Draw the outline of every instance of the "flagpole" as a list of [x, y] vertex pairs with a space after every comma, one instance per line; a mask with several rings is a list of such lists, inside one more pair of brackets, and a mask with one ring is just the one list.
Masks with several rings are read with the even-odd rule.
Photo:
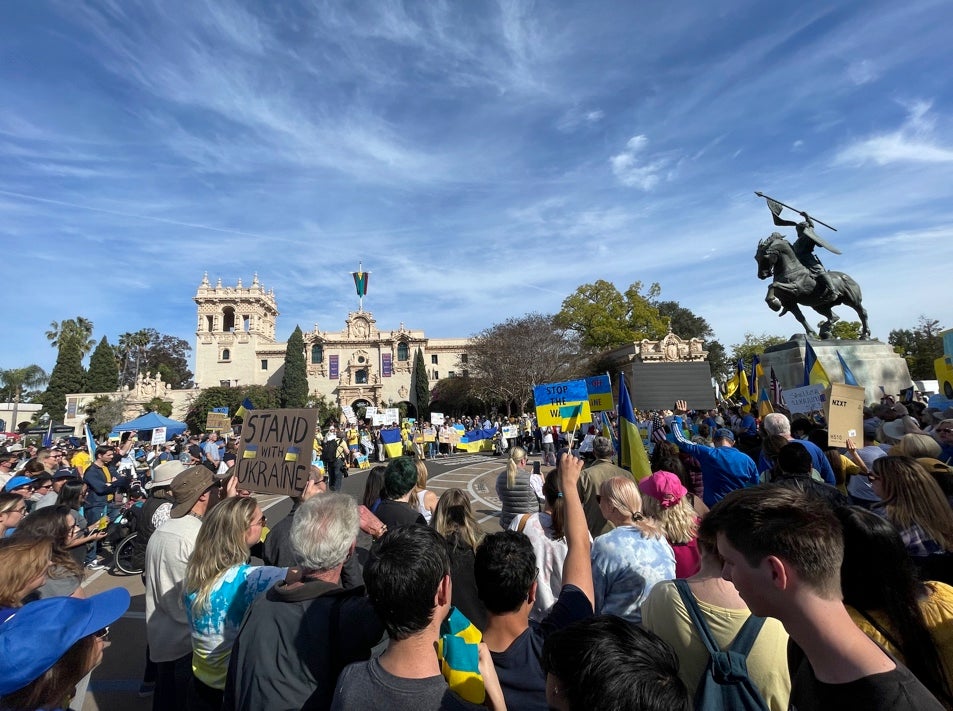
[[[805, 214], [793, 207], [766, 195], [759, 191], [755, 191], [755, 194], [763, 199], [770, 200], [782, 206], [799, 214]], [[828, 228], [835, 232], [838, 230], [814, 216], [810, 216], [811, 220]]]

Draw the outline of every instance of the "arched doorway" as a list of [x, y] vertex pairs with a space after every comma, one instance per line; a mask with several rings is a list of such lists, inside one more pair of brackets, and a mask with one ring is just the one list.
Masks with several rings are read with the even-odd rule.
[[367, 399], [359, 398], [353, 402], [351, 406], [358, 420], [361, 421], [365, 419], [366, 410], [371, 404]]

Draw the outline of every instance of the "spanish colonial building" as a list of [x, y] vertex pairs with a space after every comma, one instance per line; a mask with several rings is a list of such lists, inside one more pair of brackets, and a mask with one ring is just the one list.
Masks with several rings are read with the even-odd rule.
[[[411, 396], [411, 377], [417, 349], [422, 350], [431, 386], [442, 378], [467, 374], [466, 339], [430, 339], [420, 330], [409, 329], [401, 322], [396, 329], [382, 330], [371, 312], [360, 309], [348, 314], [341, 330], [322, 330], [317, 323], [303, 334], [310, 392], [341, 406], [371, 405], [381, 407], [409, 400]], [[261, 385], [280, 386], [287, 344], [275, 340], [278, 311], [274, 290], [265, 288], [256, 275], [247, 288], [239, 278], [235, 286], [223, 286], [220, 278], [214, 287], [205, 275], [194, 297], [197, 308], [195, 359], [195, 387]]]

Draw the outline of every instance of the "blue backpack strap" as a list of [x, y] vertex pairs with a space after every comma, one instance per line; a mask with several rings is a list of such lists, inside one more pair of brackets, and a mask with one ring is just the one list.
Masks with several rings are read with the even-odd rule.
[[747, 657], [761, 630], [766, 618], [756, 616], [752, 614], [745, 622], [730, 645], [728, 650]]
[[685, 579], [676, 579], [674, 582], [677, 590], [684, 604], [695, 629], [699, 632], [701, 639], [709, 654], [713, 655], [721, 650], [711, 633], [703, 617], [694, 595], [691, 591]]

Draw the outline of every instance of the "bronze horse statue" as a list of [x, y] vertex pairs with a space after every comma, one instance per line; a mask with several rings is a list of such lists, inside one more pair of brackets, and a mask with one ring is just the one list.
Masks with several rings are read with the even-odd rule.
[[867, 310], [863, 308], [861, 289], [855, 280], [847, 274], [836, 271], [828, 271], [835, 293], [834, 299], [824, 299], [821, 295], [822, 289], [808, 269], [802, 265], [795, 255], [791, 245], [781, 234], [776, 232], [759, 242], [755, 257], [758, 264], [758, 277], [763, 280], [773, 276], [774, 280], [767, 290], [766, 301], [770, 308], [782, 316], [789, 312], [794, 314], [809, 336], [817, 338], [818, 334], [808, 324], [799, 306], [808, 306], [827, 318], [819, 324], [821, 339], [832, 338], [832, 326], [839, 318], [831, 308], [842, 304], [850, 307], [857, 313], [862, 325], [860, 339], [870, 338]]

